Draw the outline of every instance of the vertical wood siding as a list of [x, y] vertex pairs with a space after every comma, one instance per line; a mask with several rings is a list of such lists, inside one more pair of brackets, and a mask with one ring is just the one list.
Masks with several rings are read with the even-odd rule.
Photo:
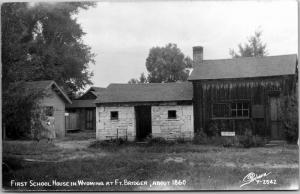
[[[244, 79], [210, 80], [203, 80], [193, 81], [193, 86], [194, 94], [193, 98], [194, 108], [194, 123], [195, 131], [207, 128], [212, 119], [212, 104], [220, 102], [232, 102], [242, 100], [246, 100], [250, 102], [250, 108], [254, 105], [262, 105], [264, 108], [264, 118], [254, 119], [251, 118], [251, 112], [250, 115], [250, 119], [254, 126], [254, 131], [259, 128], [266, 129], [265, 133], [269, 134], [268, 127], [269, 113], [269, 96], [272, 95], [272, 92], [278, 93], [282, 96], [283, 95], [287, 95], [295, 90], [295, 76], [279, 76], [277, 77]], [[239, 125], [239, 122], [246, 122], [244, 121], [238, 121], [234, 123]], [[231, 122], [227, 120], [229, 127]]]

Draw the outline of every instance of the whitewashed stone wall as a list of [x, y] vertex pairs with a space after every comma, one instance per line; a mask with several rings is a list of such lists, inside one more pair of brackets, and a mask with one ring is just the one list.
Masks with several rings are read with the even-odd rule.
[[[97, 107], [96, 110], [96, 138], [99, 140], [107, 140], [112, 138], [116, 138], [117, 136], [121, 137], [125, 137], [127, 131], [127, 136], [128, 140], [132, 141], [135, 139], [136, 133], [135, 128], [136, 130], [135, 123], [135, 114], [134, 107], [129, 107], [123, 106], [125, 107]], [[118, 116], [119, 116], [118, 120], [111, 120], [110, 116], [111, 112], [111, 111], [118, 111]]]
[[[193, 122], [193, 105], [171, 105], [162, 105], [160, 106], [152, 106], [151, 110], [152, 126], [152, 137], [162, 137], [168, 139], [174, 139], [182, 137], [185, 139], [192, 139], [194, 135]], [[121, 137], [125, 137], [127, 130], [127, 137], [129, 141], [135, 140], [136, 134], [136, 130], [135, 111], [133, 106], [122, 106], [118, 107], [96, 107], [96, 138], [99, 140], [108, 140], [112, 138]], [[118, 111], [119, 116], [119, 120], [111, 120], [110, 115], [111, 111]], [[168, 118], [168, 110], [176, 110], [176, 114], [177, 118], [173, 119]]]
[[[162, 137], [168, 139], [173, 139], [181, 137], [181, 138], [188, 139], [192, 139], [194, 135], [193, 122], [194, 118], [193, 117], [193, 106], [191, 105], [175, 105], [173, 106], [152, 106], [152, 136], [155, 137]], [[168, 119], [168, 111], [170, 110], [176, 110], [177, 118], [175, 119]]]

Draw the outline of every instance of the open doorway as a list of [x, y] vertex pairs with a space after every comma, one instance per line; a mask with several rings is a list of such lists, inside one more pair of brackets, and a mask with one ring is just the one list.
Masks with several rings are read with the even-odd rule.
[[136, 127], [136, 138], [139, 142], [140, 141], [144, 140], [147, 136], [151, 134], [152, 130], [151, 127], [151, 106], [135, 106]]

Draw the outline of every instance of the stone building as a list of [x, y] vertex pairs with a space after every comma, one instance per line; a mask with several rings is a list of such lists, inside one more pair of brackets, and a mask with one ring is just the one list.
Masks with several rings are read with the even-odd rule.
[[172, 139], [180, 137], [192, 138], [195, 132], [204, 130], [208, 135], [225, 132], [233, 132], [237, 135], [243, 135], [249, 130], [254, 134], [272, 140], [280, 140], [285, 138], [282, 116], [284, 99], [296, 93], [297, 79], [297, 66], [298, 62], [296, 54], [274, 56], [252, 57], [243, 57], [231, 59], [203, 60], [203, 47], [193, 47], [193, 70], [188, 79], [189, 82], [177, 83], [119, 84], [111, 84], [100, 98], [96, 100], [96, 131], [97, 139], [104, 140], [119, 137], [125, 137], [131, 140], [142, 140], [150, 134], [154, 137], [163, 137], [167, 139]]
[[162, 83], [140, 84], [110, 84], [103, 93], [100, 98], [96, 100], [96, 137], [100, 140], [106, 140], [118, 138], [124, 138], [130, 140], [142, 140], [150, 135], [153, 137], [162, 137], [168, 139], [182, 138], [189, 139], [193, 138], [194, 131], [193, 126], [193, 112], [192, 99], [193, 93], [192, 88], [192, 84], [188, 82], [183, 82], [181, 83]]

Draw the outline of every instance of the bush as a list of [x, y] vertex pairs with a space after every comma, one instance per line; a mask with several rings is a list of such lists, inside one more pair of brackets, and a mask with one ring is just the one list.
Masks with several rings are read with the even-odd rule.
[[176, 138], [175, 142], [179, 144], [183, 144], [187, 142], [184, 138], [185, 137], [180, 137]]
[[212, 137], [218, 135], [220, 130], [218, 127], [218, 125], [215, 121], [211, 121], [209, 124], [209, 125], [205, 132], [206, 132], [207, 136]]
[[201, 144], [199, 145], [203, 144], [207, 144], [209, 142], [208, 138], [206, 134], [203, 130], [202, 128], [194, 134], [194, 137], [192, 142], [195, 144]]
[[241, 135], [243, 136], [238, 136], [239, 143], [242, 147], [246, 148], [255, 147], [260, 147], [265, 145], [265, 142], [263, 138], [259, 136], [245, 135]]
[[281, 103], [281, 113], [286, 140], [290, 143], [296, 143], [298, 139], [298, 103], [297, 96], [295, 93], [294, 95], [288, 96], [283, 97]]
[[[24, 83], [20, 83], [12, 84], [7, 88], [3, 92], [3, 127], [6, 133], [6, 137], [14, 139], [26, 138], [30, 138], [37, 135], [39, 131], [43, 129], [41, 122], [41, 108], [38, 103], [38, 100], [42, 98], [45, 94], [40, 90], [27, 89], [24, 87]], [[38, 130], [34, 132], [32, 129]]]

